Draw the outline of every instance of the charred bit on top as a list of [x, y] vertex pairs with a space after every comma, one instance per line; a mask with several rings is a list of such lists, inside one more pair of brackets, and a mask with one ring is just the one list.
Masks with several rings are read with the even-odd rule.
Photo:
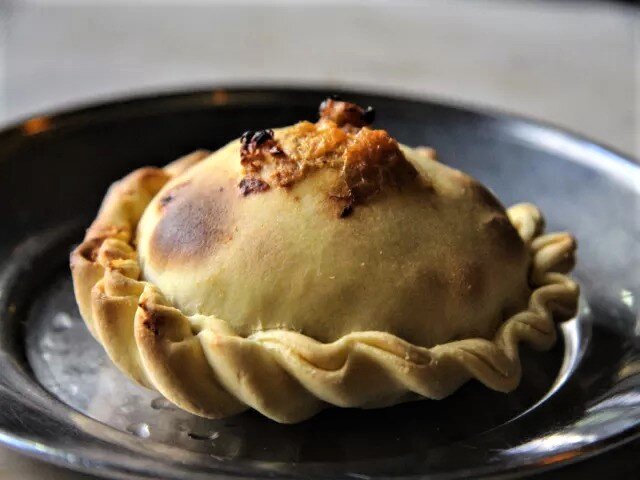
[[[249, 130], [244, 132], [240, 138], [241, 148], [241, 163], [246, 172], [254, 173], [259, 171], [261, 164], [265, 149], [272, 155], [283, 155], [274, 139], [273, 130], [269, 129], [255, 131]], [[265, 191], [269, 189], [270, 185], [258, 177], [251, 175], [247, 175], [239, 182], [238, 187], [242, 195], [246, 196], [252, 193]]]
[[265, 167], [270, 166], [272, 171], [270, 175], [272, 182], [281, 187], [288, 187], [299, 178], [296, 174], [299, 164], [287, 156], [274, 137], [273, 130], [246, 131], [240, 138], [241, 146], [240, 150], [241, 162], [245, 176], [238, 185], [242, 194], [246, 196], [252, 193], [266, 191], [272, 186], [263, 180]]
[[333, 121], [336, 125], [343, 128], [345, 127], [356, 130], [372, 124], [375, 119], [375, 109], [370, 106], [363, 108], [356, 104], [348, 102], [342, 101], [339, 96], [334, 95], [324, 100], [320, 105], [319, 110], [320, 118]]
[[337, 208], [337, 217], [344, 218], [352, 214], [355, 205], [364, 203], [366, 199], [379, 192], [386, 186], [398, 187], [415, 177], [417, 173], [413, 167], [404, 157], [396, 141], [384, 130], [375, 130], [368, 127], [375, 119], [375, 110], [371, 107], [363, 108], [353, 103], [342, 101], [338, 96], [332, 96], [323, 101], [319, 108], [320, 118], [316, 124], [301, 122], [288, 129], [278, 141], [271, 130], [247, 131], [241, 137], [240, 157], [245, 176], [238, 185], [241, 194], [245, 196], [267, 190], [273, 186], [288, 188], [311, 171], [326, 167], [340, 171], [339, 179], [327, 196]]
[[239, 182], [238, 187], [240, 191], [243, 196], [247, 196], [253, 193], [265, 191], [270, 188], [269, 184], [268, 184], [259, 178], [250, 176], [246, 176]]

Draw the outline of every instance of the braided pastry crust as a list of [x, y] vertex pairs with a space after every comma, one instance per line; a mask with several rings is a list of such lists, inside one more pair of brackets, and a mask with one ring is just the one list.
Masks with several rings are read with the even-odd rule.
[[541, 351], [550, 348], [556, 340], [554, 318], [571, 316], [575, 312], [578, 293], [578, 285], [564, 274], [572, 267], [576, 241], [567, 233], [543, 234], [543, 219], [537, 208], [529, 204], [515, 205], [507, 210], [508, 217], [530, 253], [529, 283], [532, 291], [526, 308], [505, 319], [492, 338], [466, 338], [426, 348], [384, 331], [361, 331], [349, 333], [334, 341], [323, 343], [294, 330], [270, 329], [241, 336], [223, 319], [201, 314], [186, 315], [171, 304], [156, 285], [143, 279], [136, 251], [136, 228], [145, 209], [165, 184], [208, 156], [208, 152], [198, 151], [163, 168], [144, 168], [131, 173], [111, 188], [95, 221], [87, 232], [85, 239], [70, 255], [75, 292], [82, 316], [91, 332], [119, 368], [140, 384], [155, 389], [178, 406], [200, 416], [218, 418], [236, 414], [252, 407], [277, 422], [294, 423], [307, 419], [328, 406], [374, 408], [418, 398], [442, 399], [471, 378], [495, 390], [509, 392], [519, 384], [521, 373], [518, 346], [522, 341]]

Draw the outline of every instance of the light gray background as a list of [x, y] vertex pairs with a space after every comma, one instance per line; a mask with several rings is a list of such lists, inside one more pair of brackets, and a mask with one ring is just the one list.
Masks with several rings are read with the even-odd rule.
[[7, 122], [30, 114], [106, 97], [143, 91], [215, 83], [267, 83], [350, 85], [386, 91], [398, 91], [490, 106], [547, 120], [579, 131], [631, 154], [640, 152], [638, 83], [640, 22], [637, 11], [618, 3], [481, 0], [396, 1], [286, 2], [210, 1], [190, 2], [89, 0], [72, 2], [60, 0], [20, 1], [0, 0], [4, 43], [0, 93], [0, 122]]
[[[191, 1], [44, 0], [32, 1], [0, 0], [0, 126], [45, 111], [136, 93], [211, 84], [325, 84], [413, 94], [492, 107], [547, 120], [579, 132], [640, 158], [640, 15], [629, 7], [614, 3], [568, 1], [540, 2], [494, 0], [370, 1], [313, 2], [293, 1]], [[82, 478], [0, 449], [0, 479]]]

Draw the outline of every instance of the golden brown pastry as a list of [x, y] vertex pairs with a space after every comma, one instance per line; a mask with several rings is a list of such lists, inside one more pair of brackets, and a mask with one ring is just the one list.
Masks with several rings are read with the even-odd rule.
[[575, 312], [579, 287], [564, 274], [572, 267], [575, 241], [568, 233], [542, 234], [543, 218], [532, 204], [520, 204], [505, 210], [491, 192], [472, 178], [436, 161], [433, 150], [399, 145], [387, 132], [370, 128], [374, 110], [330, 98], [322, 104], [318, 123], [303, 122], [281, 129], [249, 132], [214, 153], [198, 151], [163, 168], [141, 168], [113, 185], [83, 243], [70, 255], [75, 292], [83, 319], [116, 365], [141, 384], [154, 388], [183, 409], [207, 417], [224, 417], [252, 408], [277, 421], [289, 423], [302, 421], [328, 406], [373, 408], [419, 398], [442, 399], [472, 377], [498, 391], [511, 391], [520, 383], [519, 341], [547, 350], [557, 338], [552, 316], [569, 317]]

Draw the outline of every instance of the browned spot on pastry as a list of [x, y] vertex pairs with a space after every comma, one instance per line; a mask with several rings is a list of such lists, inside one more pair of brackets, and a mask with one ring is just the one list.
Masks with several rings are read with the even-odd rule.
[[257, 192], [262, 192], [268, 190], [272, 184], [281, 187], [288, 187], [303, 176], [304, 172], [300, 167], [299, 163], [287, 155], [283, 149], [275, 139], [272, 130], [246, 131], [241, 138], [240, 160], [245, 176], [237, 185], [244, 196]]
[[404, 157], [398, 146], [397, 142], [393, 139], [384, 130], [372, 130], [364, 127], [355, 136], [345, 151], [344, 156], [343, 177], [356, 203], [361, 203], [368, 197], [378, 192], [387, 186], [399, 187], [416, 177], [416, 170]]
[[294, 161], [301, 165], [309, 164], [318, 167], [333, 163], [340, 164], [340, 157], [350, 137], [349, 133], [339, 127], [333, 122], [329, 121], [313, 123], [306, 121], [302, 121], [287, 129], [280, 139], [280, 144]]
[[105, 238], [94, 238], [84, 242], [80, 246], [78, 251], [81, 256], [86, 260], [93, 263], [97, 260], [99, 250]]
[[173, 192], [168, 192], [167, 194], [160, 198], [159, 203], [160, 207], [165, 207], [175, 198]]
[[154, 334], [154, 336], [158, 336], [159, 332], [159, 326], [156, 318], [150, 317], [151, 318], [146, 318], [142, 323], [143, 326]]
[[277, 145], [274, 145], [269, 148], [269, 153], [275, 156], [285, 155], [284, 151]]
[[154, 336], [159, 336], [160, 324], [159, 325], [160, 320], [157, 316], [153, 315], [148, 306], [145, 300], [138, 302], [138, 306], [144, 313], [144, 319], [142, 322], [143, 327], [152, 332]]
[[255, 131], [249, 130], [244, 132], [240, 139], [241, 145], [241, 152], [243, 163], [249, 159], [246, 158], [253, 154], [257, 153], [262, 146], [266, 145], [269, 147], [274, 147], [274, 138], [273, 130], [269, 129], [264, 130]]
[[298, 177], [297, 164], [288, 157], [275, 139], [272, 130], [246, 131], [240, 139], [241, 145], [240, 153], [241, 157], [241, 163], [245, 176], [238, 185], [242, 194], [246, 196], [252, 193], [267, 191], [271, 185], [258, 176], [268, 177], [272, 183], [282, 187], [286, 187], [292, 184]]
[[372, 124], [375, 119], [375, 110], [371, 107], [363, 108], [356, 104], [339, 100], [339, 99], [330, 97], [323, 101], [319, 108], [319, 113], [321, 120], [324, 119], [331, 121], [340, 127], [348, 126], [358, 128]]
[[343, 164], [340, 177], [337, 183], [328, 196], [338, 203], [339, 218], [344, 218], [352, 213], [354, 206], [365, 203], [368, 198], [387, 188], [398, 188], [414, 179], [417, 173], [413, 166], [406, 161], [397, 144], [385, 131], [362, 128], [350, 141], [342, 156]]
[[175, 186], [163, 195], [159, 200], [159, 205], [161, 208], [165, 207], [175, 199], [177, 195], [178, 190], [187, 186], [189, 182], [185, 182]]
[[146, 300], [142, 300], [138, 302], [138, 307], [144, 312], [145, 316], [149, 316], [149, 313], [150, 311], [148, 306]]
[[153, 255], [150, 259], [158, 268], [171, 259], [177, 258], [196, 261], [204, 255], [210, 254], [213, 248], [222, 242], [228, 239], [233, 227], [230, 217], [234, 202], [238, 202], [238, 196], [235, 189], [229, 180], [220, 181], [212, 186], [210, 181], [200, 183], [196, 182], [183, 186], [178, 194], [173, 197], [170, 204], [170, 208], [164, 208], [151, 236], [150, 244]]
[[110, 225], [108, 226], [92, 226], [87, 235], [88, 239], [83, 242], [78, 248], [79, 254], [86, 260], [92, 262], [96, 262], [102, 245], [107, 238], [115, 238], [127, 241], [130, 237], [130, 229], [124, 226], [119, 227], [115, 225]]
[[271, 187], [267, 183], [260, 179], [255, 177], [245, 176], [239, 183], [238, 187], [242, 195], [246, 196], [252, 193], [258, 192], [262, 192], [267, 190]]
[[339, 215], [341, 219], [347, 217], [353, 213], [353, 204], [349, 203], [348, 202], [341, 210]]
[[364, 126], [373, 120], [372, 110], [363, 109], [354, 104], [328, 99], [321, 107], [321, 118], [317, 123], [301, 122], [289, 128], [276, 140], [272, 130], [248, 131], [241, 138], [241, 162], [245, 176], [239, 185], [243, 195], [266, 190], [270, 187], [290, 187], [313, 171], [329, 167], [338, 172], [336, 184], [327, 191], [328, 198], [332, 200], [338, 217], [345, 218], [353, 212], [354, 206], [364, 203], [368, 198], [388, 187], [398, 188], [417, 177], [417, 172], [400, 151], [398, 143], [384, 130], [374, 130]]

